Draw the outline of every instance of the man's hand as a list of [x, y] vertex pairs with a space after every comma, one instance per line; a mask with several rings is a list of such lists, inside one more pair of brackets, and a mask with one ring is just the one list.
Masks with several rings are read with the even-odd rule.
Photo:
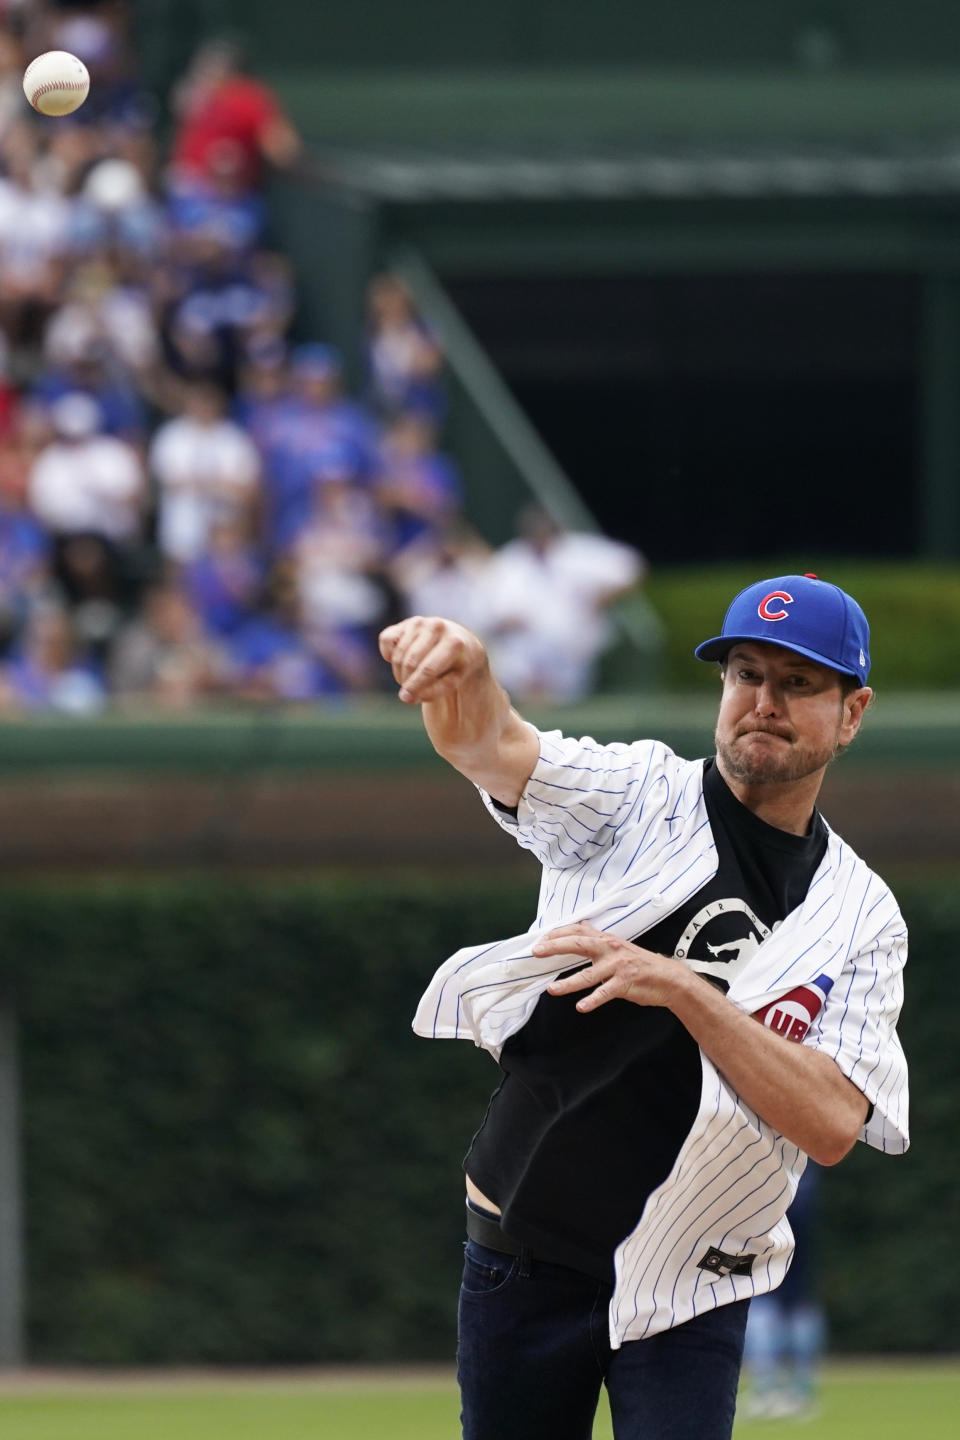
[[823, 1165], [834, 1165], [850, 1150], [866, 1119], [869, 1102], [829, 1055], [785, 1038], [733, 1005], [719, 989], [680, 961], [664, 957], [582, 922], [555, 929], [531, 947], [537, 956], [581, 956], [591, 963], [547, 987], [554, 996], [590, 990], [576, 1005], [584, 1013], [614, 999], [670, 1009], [743, 1100], [770, 1125]]
[[445, 618], [414, 616], [383, 629], [379, 638], [380, 655], [392, 666], [394, 678], [400, 686], [399, 697], [405, 704], [417, 704], [449, 697], [471, 677], [489, 670], [486, 651], [478, 637], [461, 625]]
[[426, 730], [437, 752], [463, 774], [504, 805], [516, 806], [539, 759], [539, 734], [512, 709], [509, 698], [492, 673], [485, 647], [475, 634], [455, 622], [444, 618], [414, 616], [382, 630], [379, 641], [382, 656], [391, 665], [401, 701], [410, 705], [420, 704]]
[[668, 1007], [691, 973], [679, 962], [597, 929], [586, 921], [552, 930], [549, 936], [533, 944], [533, 953], [539, 956], [578, 954], [590, 961], [589, 965], [550, 984], [549, 991], [556, 996], [587, 990], [592, 991], [577, 1002], [577, 1009], [586, 1013], [616, 998], [647, 1006]]

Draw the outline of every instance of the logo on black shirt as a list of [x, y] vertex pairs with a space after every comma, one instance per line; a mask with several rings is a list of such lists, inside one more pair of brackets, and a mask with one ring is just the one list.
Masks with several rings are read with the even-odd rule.
[[677, 942], [674, 954], [698, 973], [720, 982], [725, 991], [750, 961], [759, 946], [772, 932], [756, 915], [744, 901], [738, 898], [729, 898], [711, 902], [696, 913]]

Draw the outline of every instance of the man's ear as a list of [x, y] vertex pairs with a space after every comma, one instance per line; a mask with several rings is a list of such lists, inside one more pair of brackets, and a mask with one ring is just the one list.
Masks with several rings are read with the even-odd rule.
[[851, 692], [843, 698], [843, 714], [842, 729], [846, 738], [841, 740], [841, 744], [846, 745], [852, 743], [858, 732], [865, 712], [874, 698], [874, 691], [869, 687], [865, 686]]

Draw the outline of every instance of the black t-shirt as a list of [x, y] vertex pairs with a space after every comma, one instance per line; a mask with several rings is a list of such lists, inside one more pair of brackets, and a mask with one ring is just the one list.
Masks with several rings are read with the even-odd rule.
[[[671, 1011], [617, 1000], [584, 1015], [574, 1008], [579, 997], [543, 994], [526, 1025], [505, 1043], [499, 1060], [503, 1076], [463, 1165], [473, 1181], [501, 1210], [503, 1231], [541, 1256], [611, 1282], [615, 1247], [636, 1225], [648, 1195], [667, 1177], [696, 1115], [703, 1083], [699, 1047]], [[795, 836], [764, 823], [734, 797], [711, 759], [705, 762], [704, 797], [719, 860], [717, 874], [678, 910], [636, 939], [645, 948], [682, 959], [723, 988], [762, 940], [802, 901], [827, 848], [826, 828], [816, 811], [808, 835]]]

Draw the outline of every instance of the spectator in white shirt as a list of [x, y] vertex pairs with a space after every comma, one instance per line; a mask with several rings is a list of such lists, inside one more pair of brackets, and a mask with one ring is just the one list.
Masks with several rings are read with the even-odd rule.
[[401, 595], [404, 615], [443, 615], [478, 633], [486, 633], [491, 599], [488, 574], [493, 552], [480, 535], [464, 522], [457, 520], [438, 542], [428, 536], [406, 548], [391, 564], [391, 576]]
[[75, 393], [62, 396], [51, 407], [50, 416], [54, 432], [53, 441], [40, 451], [32, 468], [29, 483], [30, 506], [35, 516], [57, 537], [85, 534], [95, 535], [118, 547], [140, 539], [145, 499], [145, 475], [136, 448], [118, 437], [100, 433], [101, 411], [90, 395]]
[[14, 342], [33, 343], [36, 320], [56, 303], [71, 239], [73, 202], [53, 188], [42, 184], [37, 175], [37, 142], [33, 131], [20, 126], [5, 138], [3, 149], [4, 174], [0, 179], [0, 299], [4, 329]]
[[644, 557], [633, 548], [599, 534], [564, 532], [544, 510], [532, 506], [519, 516], [517, 537], [496, 553], [487, 575], [489, 602], [487, 638], [497, 672], [508, 691], [519, 699], [567, 703], [584, 697], [592, 688], [596, 663], [611, 637], [607, 607], [641, 581], [647, 567]]
[[205, 553], [213, 524], [220, 519], [252, 526], [259, 496], [260, 461], [257, 449], [245, 431], [225, 415], [226, 399], [220, 388], [208, 381], [195, 382], [185, 393], [184, 413], [160, 426], [152, 442], [149, 457], [149, 469], [158, 486], [158, 543], [165, 558], [180, 567], [192, 563]]
[[45, 330], [43, 343], [44, 357], [52, 368], [62, 370], [82, 363], [91, 355], [99, 356], [114, 371], [141, 381], [148, 380], [160, 362], [161, 354], [158, 330], [145, 287], [125, 274], [118, 260], [105, 256], [78, 266], [64, 288], [65, 301], [51, 316]]

